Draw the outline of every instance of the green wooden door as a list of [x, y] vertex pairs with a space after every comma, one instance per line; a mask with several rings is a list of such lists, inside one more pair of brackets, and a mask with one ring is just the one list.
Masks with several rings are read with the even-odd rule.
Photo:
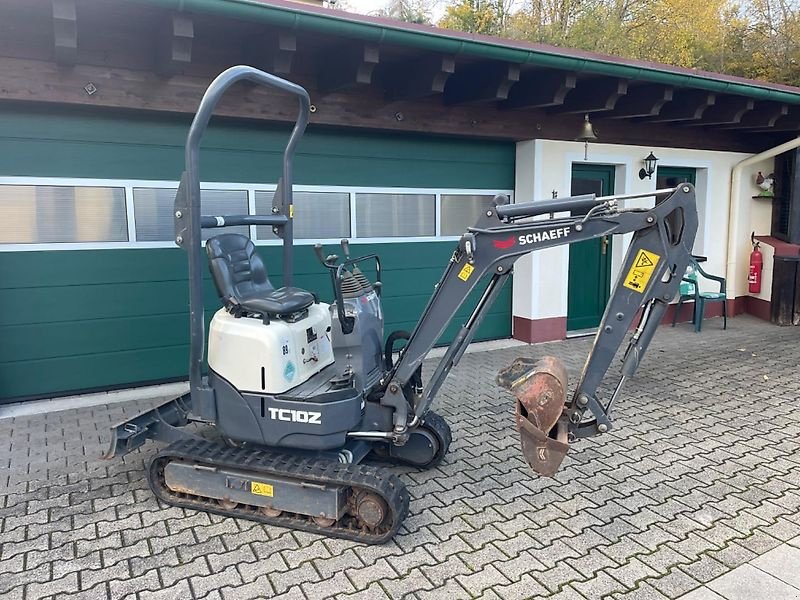
[[[605, 237], [570, 245], [568, 296], [567, 331], [573, 331], [594, 328], [599, 324], [609, 296], [611, 245], [610, 237]], [[599, 196], [613, 194], [615, 168], [610, 165], [592, 165], [574, 164], [572, 170], [571, 195], [593, 193]]]

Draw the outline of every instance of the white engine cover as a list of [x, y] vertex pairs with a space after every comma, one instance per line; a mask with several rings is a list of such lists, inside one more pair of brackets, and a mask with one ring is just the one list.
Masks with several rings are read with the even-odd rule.
[[208, 364], [212, 370], [235, 386], [240, 392], [276, 394], [284, 392], [304, 382], [334, 361], [331, 339], [331, 319], [328, 304], [319, 303], [309, 306], [307, 317], [295, 323], [291, 323], [275, 318], [265, 325], [261, 319], [245, 317], [236, 318], [223, 309], [216, 312], [210, 324], [208, 351]]

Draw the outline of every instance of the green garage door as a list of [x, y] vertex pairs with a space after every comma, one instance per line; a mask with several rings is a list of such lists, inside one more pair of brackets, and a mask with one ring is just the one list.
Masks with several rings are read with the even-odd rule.
[[[122, 224], [115, 239], [126, 240], [125, 221], [135, 218], [139, 240], [148, 239], [139, 228], [139, 206], [125, 208], [137, 180], [146, 180], [149, 187], [178, 179], [182, 166], [182, 146], [189, 120], [89, 112], [19, 109], [0, 113], [0, 209], [31, 211], [29, 228], [47, 244], [34, 251], [0, 246], [0, 402], [186, 378], [188, 327], [185, 254], [179, 249], [156, 243], [93, 244], [92, 249], [61, 249], [60, 231], [48, 231], [43, 219], [56, 215], [64, 229], [80, 229], [82, 220], [106, 218], [115, 209]], [[431, 190], [505, 190], [513, 188], [514, 145], [505, 143], [319, 130], [309, 132], [302, 142], [296, 164], [296, 179], [300, 185], [352, 188], [353, 202], [389, 207], [389, 213], [360, 212], [352, 218], [358, 231], [374, 231], [367, 243], [353, 243], [354, 254], [379, 253], [384, 265], [384, 301], [387, 331], [412, 328], [452, 252], [454, 243], [421, 236], [391, 237], [418, 233], [408, 221], [425, 222], [423, 210], [432, 202]], [[288, 129], [227, 121], [211, 129], [204, 143], [202, 175], [205, 182], [273, 183], [278, 179], [281, 153]], [[112, 188], [101, 212], [94, 196], [85, 201], [77, 219], [77, 192], [65, 212], [56, 194], [42, 192], [49, 181], [35, 178], [95, 179]], [[331, 297], [329, 281], [308, 244], [297, 245], [295, 284]], [[435, 197], [442, 235], [460, 228], [459, 217], [482, 201], [466, 193]], [[510, 337], [511, 287], [506, 288], [477, 335], [478, 339]], [[279, 247], [261, 246], [272, 279], [281, 281]], [[210, 281], [206, 281], [207, 319], [219, 305]], [[468, 301], [445, 336], [449, 339], [468, 311]], [[42, 204], [32, 211], [20, 191], [33, 191], [31, 202]], [[0, 226], [0, 239], [18, 241]], [[404, 202], [411, 202], [415, 208], [406, 212]], [[385, 214], [396, 214], [386, 226]]]

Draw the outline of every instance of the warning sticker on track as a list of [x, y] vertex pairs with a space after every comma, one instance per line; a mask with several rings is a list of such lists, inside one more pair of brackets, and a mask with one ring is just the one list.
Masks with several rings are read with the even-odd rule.
[[259, 482], [251, 481], [251, 493], [262, 496], [273, 497], [273, 486], [269, 484]]
[[660, 255], [644, 250], [640, 250], [636, 256], [633, 265], [625, 278], [623, 285], [628, 288], [638, 292], [643, 293], [660, 259]]

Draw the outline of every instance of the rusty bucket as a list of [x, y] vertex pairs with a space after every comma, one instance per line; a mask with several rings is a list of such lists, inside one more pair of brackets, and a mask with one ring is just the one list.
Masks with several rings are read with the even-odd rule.
[[500, 386], [510, 390], [516, 398], [516, 424], [520, 435], [523, 455], [533, 470], [543, 476], [552, 476], [556, 473], [568, 451], [568, 427], [566, 418], [561, 415], [566, 399], [568, 378], [566, 369], [562, 361], [556, 358], [547, 356], [536, 361], [528, 358], [519, 358], [498, 373], [496, 381]]

